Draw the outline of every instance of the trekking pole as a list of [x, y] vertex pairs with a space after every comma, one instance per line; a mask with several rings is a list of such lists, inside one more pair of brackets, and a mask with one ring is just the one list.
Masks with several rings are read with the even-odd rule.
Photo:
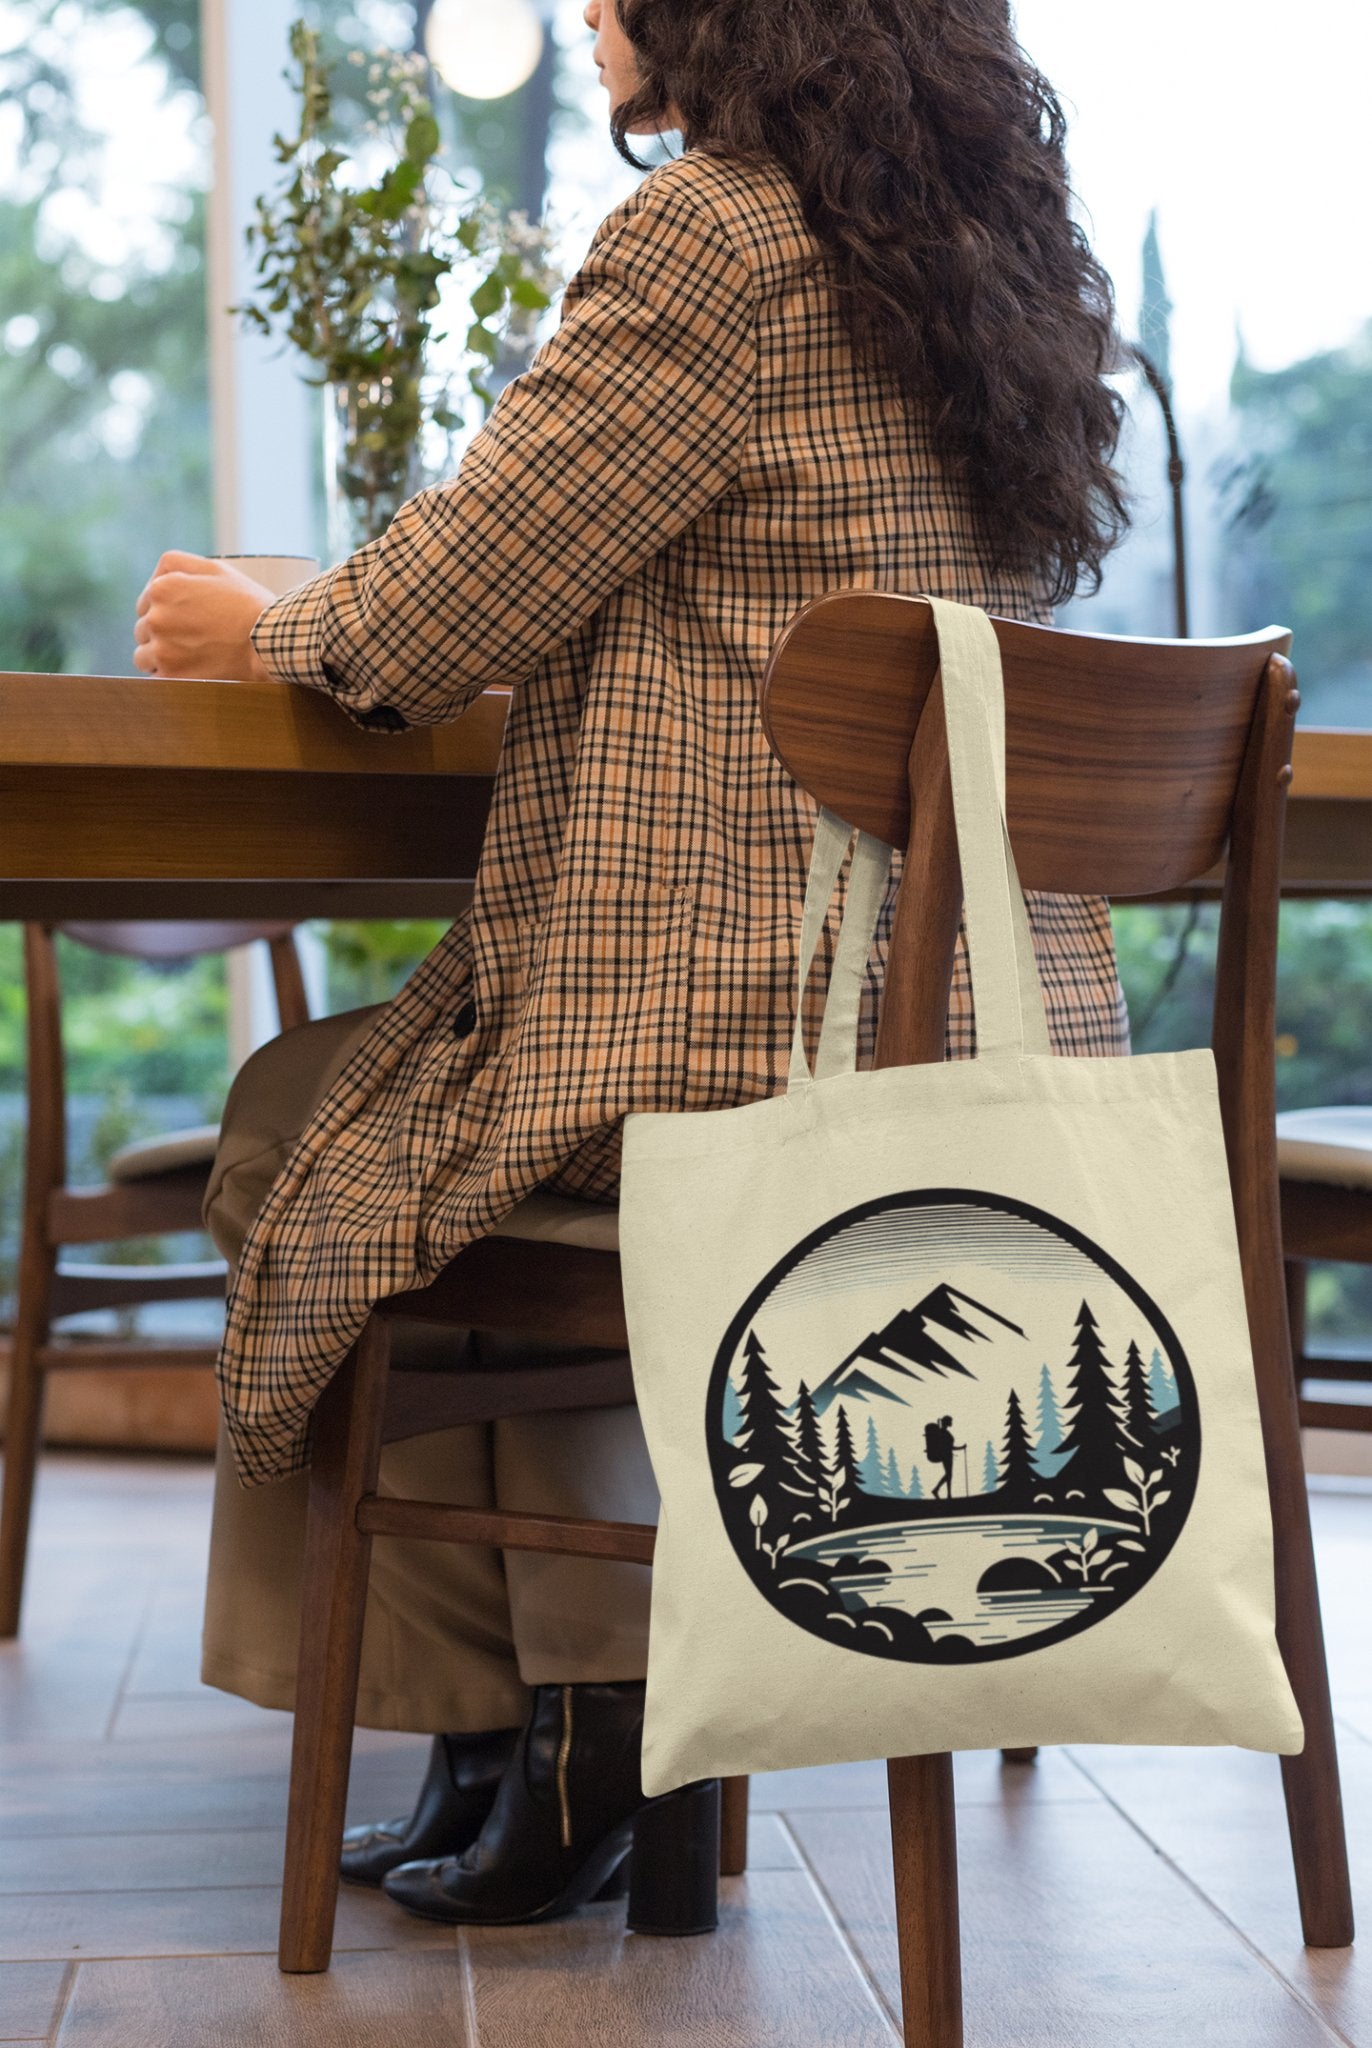
[[967, 1453], [966, 1447], [964, 1445], [962, 1452], [964, 1467], [964, 1497], [970, 1497], [970, 1485], [968, 1476]]

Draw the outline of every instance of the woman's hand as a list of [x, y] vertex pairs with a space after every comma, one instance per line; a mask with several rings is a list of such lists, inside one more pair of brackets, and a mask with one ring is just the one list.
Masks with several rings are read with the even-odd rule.
[[275, 600], [271, 591], [249, 579], [229, 563], [175, 550], [164, 554], [138, 600], [134, 660], [141, 673], [163, 677], [197, 677], [248, 681], [273, 679], [252, 648], [250, 634], [263, 610]]

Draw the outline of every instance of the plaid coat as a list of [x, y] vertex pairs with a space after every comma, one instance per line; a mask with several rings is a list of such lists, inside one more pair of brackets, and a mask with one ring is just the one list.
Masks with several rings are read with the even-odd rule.
[[[933, 592], [1032, 620], [1045, 617], [1040, 588], [985, 573], [966, 504], [883, 376], [856, 363], [793, 189], [780, 173], [691, 153], [654, 173], [603, 225], [567, 294], [560, 328], [528, 373], [506, 391], [452, 483], [419, 494], [380, 540], [266, 612], [255, 634], [259, 656], [279, 678], [327, 691], [360, 723], [385, 728], [453, 719], [489, 684], [513, 685], [513, 701], [473, 905], [395, 999], [334, 1086], [276, 1183], [243, 1251], [221, 1356], [221, 1385], [238, 1469], [248, 1485], [285, 1475], [305, 1462], [308, 1413], [378, 1298], [423, 1283], [541, 1183], [583, 1199], [613, 1199], [625, 1112], [733, 1106], [777, 1091], [785, 1076], [813, 808], [768, 751], [755, 692], [772, 643], [803, 603], [842, 585]], [[1052, 1029], [1059, 1049], [1091, 1054], [1125, 1050], [1126, 1030], [1105, 905], [1085, 900], [1030, 898]], [[960, 959], [948, 1032], [952, 1055], [973, 1049], [967, 974]], [[869, 977], [868, 1040], [885, 951], [879, 939]]]

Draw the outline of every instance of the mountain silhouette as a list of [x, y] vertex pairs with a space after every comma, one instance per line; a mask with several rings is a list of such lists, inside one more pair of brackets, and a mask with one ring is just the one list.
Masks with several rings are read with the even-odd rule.
[[870, 1333], [813, 1391], [816, 1412], [823, 1414], [835, 1399], [886, 1400], [908, 1407], [908, 1399], [890, 1382], [894, 1376], [915, 1381], [955, 1374], [974, 1379], [977, 1373], [948, 1346], [948, 1339], [972, 1346], [993, 1342], [995, 1332], [979, 1326], [971, 1317], [988, 1319], [1022, 1338], [1025, 1333], [1018, 1325], [944, 1282], [930, 1291], [915, 1307], [900, 1311], [882, 1330]]

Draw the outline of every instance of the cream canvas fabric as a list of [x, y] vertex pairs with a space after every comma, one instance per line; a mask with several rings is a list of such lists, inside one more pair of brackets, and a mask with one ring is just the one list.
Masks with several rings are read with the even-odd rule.
[[[813, 1078], [798, 1033], [786, 1094], [710, 1114], [635, 1114], [625, 1125], [620, 1251], [639, 1404], [663, 1503], [655, 1566], [643, 1778], [649, 1795], [697, 1778], [871, 1757], [1074, 1742], [1222, 1744], [1297, 1753], [1304, 1733], [1274, 1636], [1272, 1524], [1213, 1058], [1208, 1050], [1128, 1059], [1053, 1057], [1004, 815], [1004, 709], [997, 642], [984, 612], [936, 601], [979, 1048], [975, 1061], [856, 1072], [857, 1001], [890, 853], [859, 834]], [[853, 834], [826, 815], [816, 836], [803, 933], [803, 977]]]

